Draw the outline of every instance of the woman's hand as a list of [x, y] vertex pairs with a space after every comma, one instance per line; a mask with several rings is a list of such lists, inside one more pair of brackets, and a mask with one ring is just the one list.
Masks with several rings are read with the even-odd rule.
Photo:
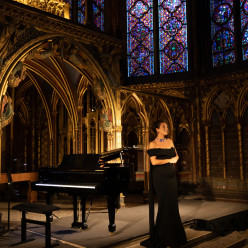
[[176, 156], [170, 159], [171, 160], [170, 163], [177, 163], [178, 160], [178, 156]]

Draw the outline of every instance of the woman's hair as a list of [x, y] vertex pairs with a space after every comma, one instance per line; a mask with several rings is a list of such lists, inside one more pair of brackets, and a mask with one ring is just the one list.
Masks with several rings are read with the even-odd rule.
[[157, 130], [155, 129], [159, 129], [159, 128], [161, 124], [162, 123], [166, 123], [168, 127], [168, 135], [165, 137], [168, 138], [170, 133], [170, 129], [168, 123], [168, 121], [162, 119], [160, 120], [159, 120], [155, 122], [154, 121], [153, 127], [154, 133], [157, 134]]

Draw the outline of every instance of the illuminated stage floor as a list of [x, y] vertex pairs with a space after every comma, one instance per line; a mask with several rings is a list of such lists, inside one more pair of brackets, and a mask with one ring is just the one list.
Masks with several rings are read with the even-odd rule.
[[[110, 236], [108, 230], [108, 215], [105, 203], [101, 202], [94, 205], [88, 219], [88, 230], [71, 229], [72, 215], [71, 205], [67, 204], [54, 204], [61, 207], [61, 210], [53, 213], [59, 217], [52, 222], [52, 243], [58, 243], [60, 248], [78, 247], [76, 248], [109, 247], [107, 246], [116, 247], [122, 240], [131, 240], [136, 237], [142, 237], [149, 232], [148, 225], [148, 204], [139, 204], [127, 203], [125, 207], [122, 207], [116, 215], [116, 223], [117, 229], [115, 233]], [[192, 239], [201, 233], [208, 233], [208, 231], [196, 231], [186, 227], [186, 223], [192, 223], [194, 219], [196, 224], [200, 224], [199, 220], [208, 223], [216, 219], [224, 218], [231, 215], [243, 212], [248, 210], [248, 205], [244, 203], [217, 201], [208, 201], [201, 199], [185, 197], [179, 200], [179, 207], [182, 220], [185, 224], [186, 232], [188, 239]], [[0, 247], [7, 247], [21, 241], [21, 231], [20, 226], [21, 214], [19, 211], [11, 210], [11, 228], [10, 232], [0, 236]], [[27, 224], [27, 234], [28, 238], [35, 238], [35, 240], [28, 243], [15, 246], [22, 248], [45, 247], [44, 227], [33, 224]], [[2, 219], [6, 221], [6, 203], [0, 203], [0, 210], [3, 214]], [[35, 218], [39, 218], [44, 216], [30, 213], [26, 217], [31, 219]], [[129, 247], [139, 247], [138, 243], [136, 246]], [[13, 206], [18, 203], [12, 203]]]

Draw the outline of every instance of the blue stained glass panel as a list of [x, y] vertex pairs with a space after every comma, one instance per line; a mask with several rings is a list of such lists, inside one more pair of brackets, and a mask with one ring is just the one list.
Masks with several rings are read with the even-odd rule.
[[242, 41], [242, 48], [243, 60], [247, 60], [248, 58], [248, 1], [246, 0], [240, 0], [240, 5], [241, 9], [240, 14], [241, 12], [241, 23]]
[[85, 24], [85, 1], [87, 0], [78, 0], [78, 22], [82, 24]]
[[153, 0], [127, 0], [126, 4], [127, 8], [127, 53], [128, 73], [128, 77], [137, 76], [154, 75], [154, 56], [153, 23]]
[[102, 31], [104, 31], [104, 0], [93, 0], [93, 19], [96, 26], [98, 28]]
[[166, 74], [178, 72], [183, 72], [188, 71], [188, 58], [187, 35], [187, 29], [186, 6], [186, 0], [158, 0], [159, 26], [159, 47], [160, 69], [160, 74]]
[[214, 67], [218, 66], [233, 63], [235, 62], [234, 41], [234, 25], [233, 4], [233, 0], [211, 0], [211, 28], [212, 50], [213, 65]]

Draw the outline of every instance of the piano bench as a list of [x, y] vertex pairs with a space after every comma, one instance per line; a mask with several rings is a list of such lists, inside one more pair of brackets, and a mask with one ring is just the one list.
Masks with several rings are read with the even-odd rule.
[[[12, 209], [21, 211], [22, 213], [21, 226], [21, 242], [18, 243], [13, 245], [13, 246], [28, 242], [33, 240], [35, 239], [31, 239], [27, 240], [26, 229], [26, 223], [31, 223], [35, 224], [44, 225], [45, 227], [45, 246], [46, 248], [50, 248], [51, 246], [51, 223], [53, 220], [52, 212], [60, 209], [58, 206], [42, 204], [38, 203], [22, 203], [16, 205], [12, 207]], [[42, 221], [27, 219], [25, 214], [29, 212], [31, 212], [41, 214], [45, 214], [46, 218], [46, 221]]]

